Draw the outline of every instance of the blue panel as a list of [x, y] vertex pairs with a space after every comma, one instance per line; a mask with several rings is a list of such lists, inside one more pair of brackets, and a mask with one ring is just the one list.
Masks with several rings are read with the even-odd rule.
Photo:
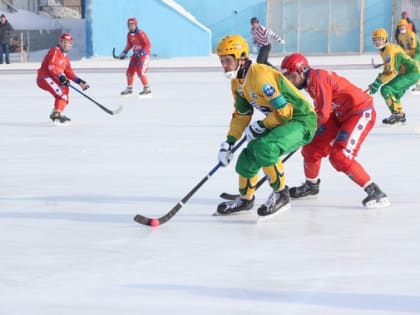
[[92, 30], [91, 34], [87, 34], [91, 39], [86, 40], [92, 43], [92, 55], [110, 56], [113, 46], [119, 52], [123, 49], [126, 43], [127, 27], [127, 19], [130, 17], [136, 17], [139, 22], [139, 28], [145, 31], [149, 38], [152, 44], [152, 55], [160, 57], [187, 56], [202, 56], [211, 54], [211, 33], [185, 17], [162, 2], [157, 0], [141, 1], [122, 0], [116, 1], [95, 0], [89, 2], [88, 12], [90, 8], [92, 13], [89, 19], [92, 26]]

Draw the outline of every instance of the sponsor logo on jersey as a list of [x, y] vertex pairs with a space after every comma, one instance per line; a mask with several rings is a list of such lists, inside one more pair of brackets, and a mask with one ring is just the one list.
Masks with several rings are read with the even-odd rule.
[[243, 89], [239, 87], [237, 90], [237, 93], [242, 97], [244, 97]]
[[385, 62], [389, 63], [391, 60], [391, 58], [388, 54], [385, 58]]
[[275, 91], [274, 87], [272, 85], [265, 83], [267, 84], [264, 84], [263, 88], [263, 92], [266, 96], [270, 97], [274, 95]]
[[251, 98], [254, 99], [258, 99], [258, 98], [257, 94], [253, 91], [250, 91]]

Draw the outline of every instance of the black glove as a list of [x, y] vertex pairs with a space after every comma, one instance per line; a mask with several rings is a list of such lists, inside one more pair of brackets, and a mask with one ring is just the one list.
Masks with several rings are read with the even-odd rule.
[[120, 58], [121, 60], [126, 58], [126, 53], [122, 52], [119, 56], [119, 60]]
[[61, 85], [69, 86], [70, 84], [70, 82], [65, 75], [61, 75], [60, 74], [59, 79]]

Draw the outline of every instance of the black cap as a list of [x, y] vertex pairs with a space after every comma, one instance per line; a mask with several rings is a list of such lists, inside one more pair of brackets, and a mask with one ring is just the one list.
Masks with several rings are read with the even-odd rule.
[[259, 23], [259, 21], [257, 17], [252, 17], [250, 22], [251, 24], [255, 23]]
[[1, 13], [0, 18], [2, 17], [6, 17], [3, 13], [2, 15]]

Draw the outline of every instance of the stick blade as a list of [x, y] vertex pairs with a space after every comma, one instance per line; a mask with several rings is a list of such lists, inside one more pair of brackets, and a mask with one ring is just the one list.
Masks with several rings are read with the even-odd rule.
[[123, 108], [123, 106], [119, 106], [117, 109], [113, 110], [112, 111], [112, 115], [115, 115], [121, 112]]
[[234, 200], [238, 197], [240, 196], [237, 194], [232, 194], [224, 192], [220, 194], [220, 197], [227, 200]]
[[139, 214], [137, 214], [133, 219], [135, 222], [145, 225], [149, 226], [150, 224], [151, 219], [146, 217]]

